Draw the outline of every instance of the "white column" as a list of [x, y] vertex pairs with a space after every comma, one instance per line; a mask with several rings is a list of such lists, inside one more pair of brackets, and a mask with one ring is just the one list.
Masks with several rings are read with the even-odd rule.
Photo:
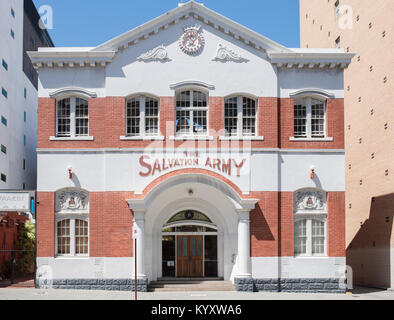
[[[146, 278], [145, 272], [144, 251], [144, 243], [145, 239], [144, 235], [145, 231], [145, 211], [134, 211], [134, 223], [133, 230], [134, 236], [137, 240], [137, 255], [134, 254], [134, 258], [137, 258], [137, 278]], [[135, 254], [135, 243], [133, 240], [134, 252]]]
[[252, 278], [250, 267], [251, 263], [250, 258], [250, 211], [239, 211], [238, 214], [239, 218], [238, 223], [238, 273], [237, 278]]

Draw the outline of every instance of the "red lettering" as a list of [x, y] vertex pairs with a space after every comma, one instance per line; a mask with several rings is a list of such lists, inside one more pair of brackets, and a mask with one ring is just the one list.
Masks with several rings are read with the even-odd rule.
[[241, 163], [238, 165], [236, 161], [237, 160], [232, 159], [233, 162], [237, 170], [237, 177], [240, 177], [240, 171], [243, 166], [244, 166], [246, 159], [243, 159]]
[[151, 158], [148, 156], [141, 156], [139, 161], [141, 166], [146, 168], [149, 171], [145, 172], [142, 172], [142, 170], [139, 174], [140, 176], [145, 177], [149, 176], [151, 174], [152, 168], [150, 164], [144, 161], [146, 160], [144, 159], [148, 160]]
[[161, 173], [161, 169], [160, 165], [159, 160], [156, 160], [154, 166], [152, 173], [152, 176], [154, 176], [156, 172], [156, 171], [160, 171], [158, 172]]
[[230, 176], [231, 176], [232, 170], [231, 159], [230, 159], [226, 162], [224, 159], [222, 162], [222, 172]]

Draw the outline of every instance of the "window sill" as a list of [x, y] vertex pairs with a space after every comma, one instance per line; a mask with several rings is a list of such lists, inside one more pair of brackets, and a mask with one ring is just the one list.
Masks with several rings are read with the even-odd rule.
[[220, 137], [219, 140], [222, 141], [263, 141], [266, 139], [263, 137], [243, 137], [234, 136], [230, 137]]
[[205, 141], [213, 141], [214, 139], [214, 137], [212, 136], [171, 136], [169, 139], [173, 141], [198, 141], [196, 140]]
[[334, 138], [302, 138], [290, 137], [290, 141], [295, 142], [333, 142], [334, 140]]
[[90, 136], [85, 136], [87, 137], [50, 137], [49, 141], [94, 141], [94, 137]]
[[300, 255], [298, 256], [294, 256], [295, 259], [301, 259], [299, 260], [304, 259], [326, 259], [330, 258], [326, 255]]
[[125, 136], [121, 136], [120, 139], [122, 141], [164, 141], [165, 137], [163, 136], [144, 136], [146, 137], [140, 136], [131, 136], [129, 137]]
[[90, 259], [90, 256], [88, 255], [75, 256], [69, 255], [59, 255], [54, 258], [57, 260], [85, 260]]

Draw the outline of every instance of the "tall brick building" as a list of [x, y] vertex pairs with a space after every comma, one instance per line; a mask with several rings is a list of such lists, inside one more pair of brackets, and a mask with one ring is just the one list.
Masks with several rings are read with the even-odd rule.
[[[39, 72], [38, 207], [38, 263], [41, 276], [51, 280], [54, 288], [130, 289], [136, 257], [139, 289], [146, 290], [149, 283], [158, 279], [215, 278], [233, 282], [238, 290], [325, 291], [342, 291], [345, 265], [345, 178], [343, 74], [353, 55], [338, 50], [289, 49], [218, 14], [198, 3], [192, 1], [95, 48], [66, 48], [44, 49], [29, 54]], [[137, 240], [136, 255], [132, 239], [133, 233]]]
[[346, 51], [356, 53], [353, 62], [345, 72], [345, 124], [346, 158], [346, 230], [347, 262], [353, 269], [355, 284], [387, 288], [394, 288], [394, 228], [393, 224], [394, 190], [394, 112], [393, 103], [394, 81], [394, 62], [392, 54], [394, 47], [393, 35], [394, 25], [393, 13], [394, 9], [394, 2], [390, 0], [380, 0], [373, 3], [355, 0], [326, 1], [300, 0], [301, 36], [301, 47], [342, 48]]

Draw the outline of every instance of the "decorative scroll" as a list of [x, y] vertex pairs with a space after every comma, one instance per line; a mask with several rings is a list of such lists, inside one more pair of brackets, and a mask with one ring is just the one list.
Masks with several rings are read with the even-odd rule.
[[157, 47], [138, 57], [137, 60], [142, 61], [165, 61], [169, 60], [168, 55], [168, 53], [164, 45], [161, 45]]
[[295, 201], [295, 208], [296, 212], [315, 212], [326, 213], [326, 198], [324, 193], [320, 191], [301, 191], [296, 194]]
[[68, 189], [66, 190], [60, 191], [56, 193], [56, 212], [59, 213], [65, 212], [67, 213], [74, 212], [78, 211], [78, 213], [85, 212], [89, 212], [89, 196], [88, 192], [82, 190], [72, 189]]
[[244, 58], [240, 55], [229, 49], [223, 45], [222, 44], [218, 44], [218, 47], [216, 55], [213, 59], [213, 61], [230, 61], [243, 62], [247, 62], [248, 60]]

